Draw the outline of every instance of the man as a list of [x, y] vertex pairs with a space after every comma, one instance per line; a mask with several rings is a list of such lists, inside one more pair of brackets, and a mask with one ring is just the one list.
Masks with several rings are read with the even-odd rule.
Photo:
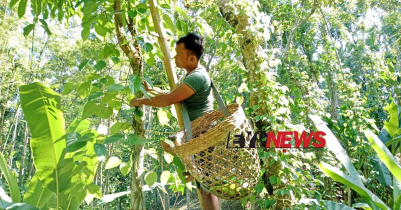
[[[176, 55], [174, 56], [176, 67], [183, 68], [188, 72], [182, 84], [168, 94], [164, 94], [149, 98], [134, 98], [130, 103], [131, 106], [138, 106], [145, 105], [157, 107], [165, 107], [173, 104], [182, 102], [186, 106], [190, 120], [192, 121], [200, 117], [208, 111], [213, 110], [213, 97], [211, 89], [211, 80], [206, 70], [200, 63], [200, 59], [204, 51], [204, 40], [194, 33], [190, 33], [179, 39], [176, 44]], [[219, 202], [217, 197], [201, 189], [199, 183], [197, 182], [198, 195], [203, 210], [219, 210]], [[162, 141], [162, 146], [165, 151], [171, 153], [171, 147]]]

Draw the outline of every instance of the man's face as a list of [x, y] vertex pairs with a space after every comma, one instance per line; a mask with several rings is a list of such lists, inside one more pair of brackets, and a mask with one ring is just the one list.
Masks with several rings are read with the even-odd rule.
[[179, 43], [181, 44], [176, 45], [175, 50], [176, 50], [176, 54], [174, 57], [176, 66], [179, 68], [186, 68], [191, 61], [192, 57], [190, 51], [186, 49], [184, 43]]

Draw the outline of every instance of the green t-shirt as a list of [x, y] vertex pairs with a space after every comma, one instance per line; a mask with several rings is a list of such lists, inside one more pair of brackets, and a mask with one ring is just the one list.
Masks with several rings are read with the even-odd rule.
[[188, 111], [189, 117], [191, 122], [192, 121], [203, 115], [207, 111], [213, 110], [213, 94], [211, 90], [211, 80], [209, 74], [203, 66], [200, 66], [188, 74], [186, 76], [182, 82], [186, 84], [192, 88], [196, 92], [188, 98], [183, 101], [183, 105], [185, 105]]

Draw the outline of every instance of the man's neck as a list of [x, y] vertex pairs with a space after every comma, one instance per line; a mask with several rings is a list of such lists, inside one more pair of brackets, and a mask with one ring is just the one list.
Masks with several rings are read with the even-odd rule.
[[191, 72], [200, 66], [200, 63], [197, 63], [196, 66], [192, 66], [192, 67], [185, 68], [187, 72], [187, 74], [191, 73]]

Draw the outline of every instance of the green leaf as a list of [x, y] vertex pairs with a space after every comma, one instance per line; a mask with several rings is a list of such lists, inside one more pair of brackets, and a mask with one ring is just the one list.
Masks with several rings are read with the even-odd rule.
[[187, 19], [189, 17], [187, 15], [180, 7], [176, 6], [174, 7], [175, 11], [176, 11], [182, 16]]
[[130, 84], [129, 86], [131, 90], [132, 93], [135, 94], [140, 90], [140, 85], [141, 81], [140, 77], [137, 76], [133, 74], [131, 76], [130, 74], [129, 80]]
[[145, 43], [143, 47], [144, 51], [147, 53], [152, 51], [153, 49], [153, 45], [149, 43]]
[[81, 70], [85, 67], [89, 60], [88, 59], [84, 59], [79, 65], [78, 67], [80, 71]]
[[84, 27], [82, 31], [81, 32], [81, 36], [83, 41], [85, 41], [89, 38], [90, 32], [90, 28]]
[[185, 171], [185, 167], [184, 165], [178, 156], [174, 156], [173, 161], [174, 164], [183, 171]]
[[106, 30], [102, 24], [101, 26], [98, 22], [98, 24], [96, 24], [94, 28], [96, 33], [101, 36], [103, 37], [106, 36], [107, 32], [107, 28]]
[[63, 93], [61, 94], [66, 95], [72, 92], [74, 88], [74, 84], [70, 82], [68, 82], [64, 85], [63, 89]]
[[99, 107], [96, 103], [96, 101], [89, 101], [85, 104], [84, 109], [82, 115], [82, 119], [85, 119], [92, 116], [92, 115], [96, 113], [99, 108]]
[[78, 86], [77, 91], [78, 95], [83, 99], [87, 97], [90, 92], [90, 86], [91, 86], [90, 82], [83, 82], [82, 84]]
[[[42, 84], [37, 82], [29, 85], [20, 86], [20, 94], [21, 104], [24, 114], [32, 135], [31, 142], [31, 147], [33, 155], [33, 162], [38, 173], [40, 173], [39, 177], [43, 182], [44, 187], [54, 180], [51, 176], [53, 172], [58, 172], [58, 163], [66, 144], [64, 140], [58, 140], [65, 135], [65, 124], [63, 114], [61, 110], [61, 97], [54, 91]], [[58, 182], [58, 177], [55, 177], [57, 184]]]
[[91, 100], [96, 99], [103, 95], [103, 92], [101, 91], [95, 91], [88, 96], [88, 100]]
[[395, 69], [392, 63], [392, 62], [389, 61], [387, 64], [388, 64], [388, 68], [390, 72], [394, 73], [395, 71]]
[[105, 166], [106, 171], [108, 169], [114, 168], [120, 165], [121, 164], [121, 160], [117, 157], [113, 157], [115, 156], [111, 157], [110, 157]]
[[138, 14], [136, 10], [132, 11], [134, 10], [129, 10], [128, 12], [128, 16], [132, 18], [135, 18], [137, 15]]
[[149, 139], [144, 138], [140, 138], [136, 135], [138, 134], [129, 134], [127, 137], [127, 138], [128, 145], [132, 146], [135, 145], [147, 143], [154, 141]]
[[86, 145], [86, 141], [82, 141], [82, 138], [80, 134], [78, 133], [70, 133], [66, 135], [66, 141], [67, 145], [66, 148], [66, 152], [73, 152], [78, 150]]
[[167, 116], [167, 113], [160, 108], [157, 113], [158, 118], [161, 125], [168, 125], [169, 119]]
[[107, 90], [108, 92], [113, 91], [118, 91], [123, 90], [126, 88], [122, 85], [118, 84], [110, 84], [112, 85], [108, 86]]
[[0, 153], [0, 168], [3, 175], [9, 186], [9, 190], [11, 195], [12, 202], [20, 202], [21, 200], [21, 195], [17, 181], [6, 161], [2, 153]]
[[394, 177], [396, 177], [399, 182], [401, 182], [401, 168], [398, 162], [388, 149], [382, 142], [372, 131], [368, 130], [367, 129], [364, 133], [372, 147], [376, 152], [379, 158], [387, 167]]
[[110, 134], [115, 134], [120, 132], [121, 128], [121, 127], [123, 123], [119, 122], [115, 122], [117, 123], [114, 123], [110, 129]]
[[105, 146], [103, 144], [99, 144], [95, 143], [94, 146], [94, 150], [98, 158], [99, 157], [105, 156], [107, 155], [107, 151]]
[[163, 17], [164, 22], [166, 26], [166, 27], [170, 29], [172, 33], [175, 33], [175, 27], [173, 22], [170, 17], [166, 14], [164, 14]]
[[47, 204], [49, 203], [50, 198], [55, 197], [55, 193], [50, 190], [51, 189], [45, 188], [43, 187], [42, 183], [39, 179], [39, 173], [35, 173], [35, 174], [29, 183], [27, 190], [24, 195], [24, 197], [23, 202], [37, 207], [41, 209]]
[[42, 26], [48, 35], [51, 35], [51, 31], [49, 30], [48, 25], [45, 20], [41, 19], [38, 20], [40, 21]]
[[107, 138], [106, 139], [104, 143], [105, 144], [116, 142], [122, 139], [124, 139], [124, 135], [122, 134], [115, 134]]
[[327, 164], [328, 163], [321, 162], [318, 166], [323, 172], [334, 180], [343, 184], [349, 187], [355, 191], [361, 196], [362, 196], [367, 203], [368, 203], [371, 208], [375, 208], [379, 207], [381, 209], [386, 210], [390, 210], [390, 208], [379, 198], [369, 190], [362, 185], [358, 184], [355, 179], [352, 178], [347, 175], [341, 171]]
[[21, 0], [18, 7], [18, 17], [21, 18], [24, 16], [26, 9], [28, 0]]
[[354, 210], [354, 209], [350, 207], [343, 204], [331, 201], [323, 201], [323, 202], [327, 208], [329, 210]]
[[374, 155], [373, 160], [373, 169], [379, 173], [377, 177], [377, 178], [382, 185], [385, 186], [392, 186], [392, 184], [390, 172], [388, 169], [381, 160], [380, 161], [377, 155]]
[[106, 64], [105, 61], [101, 60], [98, 60], [96, 63], [96, 65], [94, 65], [94, 69], [98, 71], [101, 71], [105, 66], [106, 68]]
[[146, 174], [144, 179], [145, 179], [146, 184], [150, 187], [154, 185], [156, 183], [157, 179], [157, 173], [152, 171], [151, 171]]
[[28, 26], [24, 27], [23, 31], [25, 32], [23, 32], [24, 36], [30, 35], [29, 34], [35, 27], [35, 25], [33, 24], [29, 24]]
[[160, 177], [160, 181], [162, 185], [166, 185], [167, 184], [169, 179], [171, 175], [170, 171], [163, 171]]
[[322, 119], [318, 116], [314, 115], [309, 115], [309, 117], [314, 123], [316, 127], [319, 131], [323, 131], [326, 135], [325, 137], [326, 143], [326, 148], [327, 148], [334, 153], [336, 158], [340, 161], [345, 168], [346, 168], [350, 175], [357, 183], [358, 184], [363, 186], [362, 180], [361, 180], [359, 175], [346, 152], [340, 143], [335, 136], [327, 126], [325, 122], [321, 120]]
[[116, 64], [120, 62], [120, 59], [117, 57], [113, 56], [112, 58], [111, 56], [111, 60], [112, 60], [114, 64]]
[[0, 201], [0, 207], [1, 209], [14, 210], [37, 210], [39, 209], [35, 207], [25, 203], [10, 203], [6, 201]]
[[9, 6], [10, 7], [14, 7], [12, 6], [16, 5], [16, 2], [17, 4], [19, 0], [11, 0]]
[[398, 129], [399, 125], [398, 114], [397, 116], [398, 111], [398, 107], [396, 104], [392, 103], [382, 109], [386, 110], [389, 114], [389, 121], [385, 121], [384, 123], [384, 127], [390, 136], [393, 137], [396, 133]]
[[131, 158], [127, 163], [123, 162], [122, 162], [120, 166], [120, 170], [123, 175], [124, 176], [125, 176], [130, 172], [131, 168]]
[[103, 119], [108, 119], [113, 113], [113, 109], [109, 107], [100, 106], [100, 107], [95, 113], [97, 116]]

